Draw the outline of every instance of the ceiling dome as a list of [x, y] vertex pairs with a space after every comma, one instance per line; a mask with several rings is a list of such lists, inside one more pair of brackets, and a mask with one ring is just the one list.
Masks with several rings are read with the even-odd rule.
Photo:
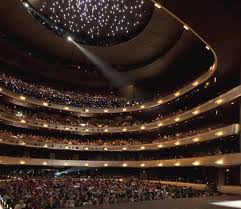
[[55, 1], [49, 0], [29, 0], [27, 5], [25, 1], [25, 6], [33, 15], [38, 20], [47, 27], [62, 36], [71, 36], [78, 42], [82, 44], [92, 45], [107, 46], [121, 43], [131, 39], [139, 34], [147, 25], [153, 13], [154, 7], [152, 2], [145, 0], [70, 0], [59, 0]]

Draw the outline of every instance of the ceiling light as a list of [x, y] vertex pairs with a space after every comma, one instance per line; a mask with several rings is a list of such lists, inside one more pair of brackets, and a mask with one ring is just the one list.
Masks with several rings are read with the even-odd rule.
[[139, 166], [144, 167], [145, 167], [145, 164], [143, 163]]

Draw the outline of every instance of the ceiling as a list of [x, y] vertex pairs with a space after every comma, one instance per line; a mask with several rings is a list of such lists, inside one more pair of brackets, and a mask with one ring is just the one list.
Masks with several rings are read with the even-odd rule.
[[[162, 76], [164, 78], [166, 73], [174, 75], [185, 76], [180, 71], [181, 67], [185, 69], [185, 72], [195, 77], [198, 74], [207, 69], [199, 69], [207, 57], [207, 66], [210, 62], [210, 53], [206, 53], [202, 48], [203, 44], [193, 33], [184, 31], [182, 25], [175, 19], [163, 10], [155, 8], [152, 16], [148, 24], [140, 34], [128, 41], [108, 47], [94, 46], [90, 46], [84, 45], [85, 48], [117, 69], [121, 75], [128, 77], [132, 83], [148, 80]], [[75, 71], [69, 71], [62, 69], [61, 65], [62, 61], [80, 64], [89, 64], [89, 60], [72, 44], [61, 37], [52, 32], [43, 25], [36, 21], [19, 0], [1, 1], [0, 14], [0, 25], [6, 30], [8, 34], [14, 35], [17, 40], [26, 45], [31, 49], [41, 52], [46, 57], [51, 58], [54, 62], [50, 63], [43, 59], [39, 59], [31, 58], [31, 62], [27, 63], [30, 57], [25, 58], [26, 61], [22, 70], [37, 75], [41, 75], [48, 79], [63, 80], [77, 84], [81, 84], [106, 85], [106, 79], [101, 76], [91, 73], [86, 73]], [[195, 63], [189, 67], [188, 62], [192, 50], [194, 57], [200, 56], [200, 62]], [[180, 63], [181, 59], [186, 64], [173, 67], [173, 63]], [[174, 76], [170, 81], [173, 84], [176, 79]], [[12, 50], [8, 57], [12, 57]], [[14, 15], [8, 11], [14, 11]], [[5, 47], [7, 51], [6, 43], [4, 42]]]

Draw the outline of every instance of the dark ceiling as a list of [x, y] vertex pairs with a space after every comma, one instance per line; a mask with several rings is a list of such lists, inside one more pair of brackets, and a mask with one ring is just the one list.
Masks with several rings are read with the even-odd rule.
[[[186, 82], [204, 71], [208, 69], [213, 60], [212, 54], [205, 49], [205, 45], [194, 35], [189, 31], [184, 31], [182, 25], [175, 19], [163, 10], [155, 8], [154, 12], [150, 21], [142, 33], [130, 40], [126, 42], [108, 47], [89, 46], [85, 46], [85, 48], [113, 66], [120, 72], [120, 74], [129, 78], [131, 82], [142, 85], [146, 81], [150, 84], [156, 83], [153, 88], [171, 88]], [[37, 77], [42, 77], [49, 80], [65, 81], [77, 85], [107, 85], [105, 78], [97, 73], [85, 72], [74, 70], [67, 70], [62, 67], [68, 63], [76, 65], [86, 65], [90, 64], [83, 54], [70, 43], [49, 30], [33, 18], [26, 10], [19, 0], [1, 1], [0, 14], [0, 24], [8, 36], [27, 47], [30, 52], [37, 51], [40, 55], [38, 59], [32, 55], [26, 54], [17, 50], [15, 44], [9, 42], [5, 40], [0, 41], [0, 45], [4, 50], [0, 51], [3, 62], [10, 61], [17, 63], [19, 72], [24, 72]], [[14, 11], [14, 16], [10, 11]], [[169, 82], [163, 82], [164, 80]]]

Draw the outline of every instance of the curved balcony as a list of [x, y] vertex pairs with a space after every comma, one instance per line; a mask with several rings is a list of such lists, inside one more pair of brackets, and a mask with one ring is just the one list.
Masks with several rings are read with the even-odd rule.
[[34, 138], [21, 137], [17, 138], [12, 136], [7, 137], [7, 136], [0, 136], [0, 143], [11, 145], [25, 146], [26, 147], [41, 148], [57, 150], [64, 150], [69, 149], [67, 150], [84, 151], [111, 151], [109, 152], [118, 151], [132, 151], [155, 150], [160, 150], [164, 148], [168, 148], [178, 146], [194, 144], [217, 139], [217, 138], [235, 135], [240, 133], [240, 128], [239, 124], [233, 124], [228, 126], [227, 126], [216, 129], [210, 130], [206, 130], [206, 132], [201, 133], [191, 136], [166, 140], [164, 138], [160, 138], [156, 139], [153, 143], [149, 143], [136, 145], [87, 145], [82, 144], [80, 145], [75, 145], [60, 143], [48, 143], [36, 141]]
[[198, 157], [184, 158], [180, 159], [162, 160], [155, 160], [133, 161], [99, 161], [77, 160], [66, 160], [48, 159], [28, 158], [10, 157], [0, 156], [0, 164], [9, 165], [20, 165], [43, 166], [50, 166], [73, 167], [112, 167], [135, 168], [140, 168], [163, 167], [176, 167], [199, 166], [213, 166], [217, 167], [222, 166], [241, 165], [241, 153], [236, 153], [234, 154], [216, 155], [212, 156]]
[[62, 131], [69, 132], [79, 134], [84, 134], [89, 135], [87, 134], [104, 133], [118, 133], [135, 132], [153, 130], [173, 124], [176, 124], [186, 120], [197, 116], [208, 111], [218, 107], [224, 104], [240, 97], [241, 95], [241, 85], [236, 87], [221, 95], [203, 104], [189, 110], [168, 118], [153, 121], [153, 122], [141, 124], [142, 125], [137, 125], [122, 127], [87, 127], [71, 126], [61, 125], [31, 121], [26, 120], [8, 115], [6, 113], [2, 113], [0, 116], [1, 119], [12, 125], [30, 128], [41, 128]]
[[16, 103], [24, 106], [24, 104], [32, 105], [42, 107], [56, 109], [58, 110], [79, 113], [80, 115], [99, 114], [110, 114], [115, 113], [132, 112], [137, 111], [146, 110], [157, 107], [170, 101], [174, 100], [192, 90], [209, 79], [212, 76], [216, 69], [217, 64], [215, 63], [214, 63], [207, 72], [202, 75], [201, 76], [185, 86], [169, 95], [165, 96], [151, 102], [147, 102], [139, 105], [130, 106], [130, 107], [108, 108], [82, 108], [70, 106], [56, 104], [50, 103], [47, 101], [40, 100], [25, 96], [26, 95], [19, 94], [8, 89], [3, 86], [0, 86], [0, 91], [2, 95], [6, 96], [11, 99]]

